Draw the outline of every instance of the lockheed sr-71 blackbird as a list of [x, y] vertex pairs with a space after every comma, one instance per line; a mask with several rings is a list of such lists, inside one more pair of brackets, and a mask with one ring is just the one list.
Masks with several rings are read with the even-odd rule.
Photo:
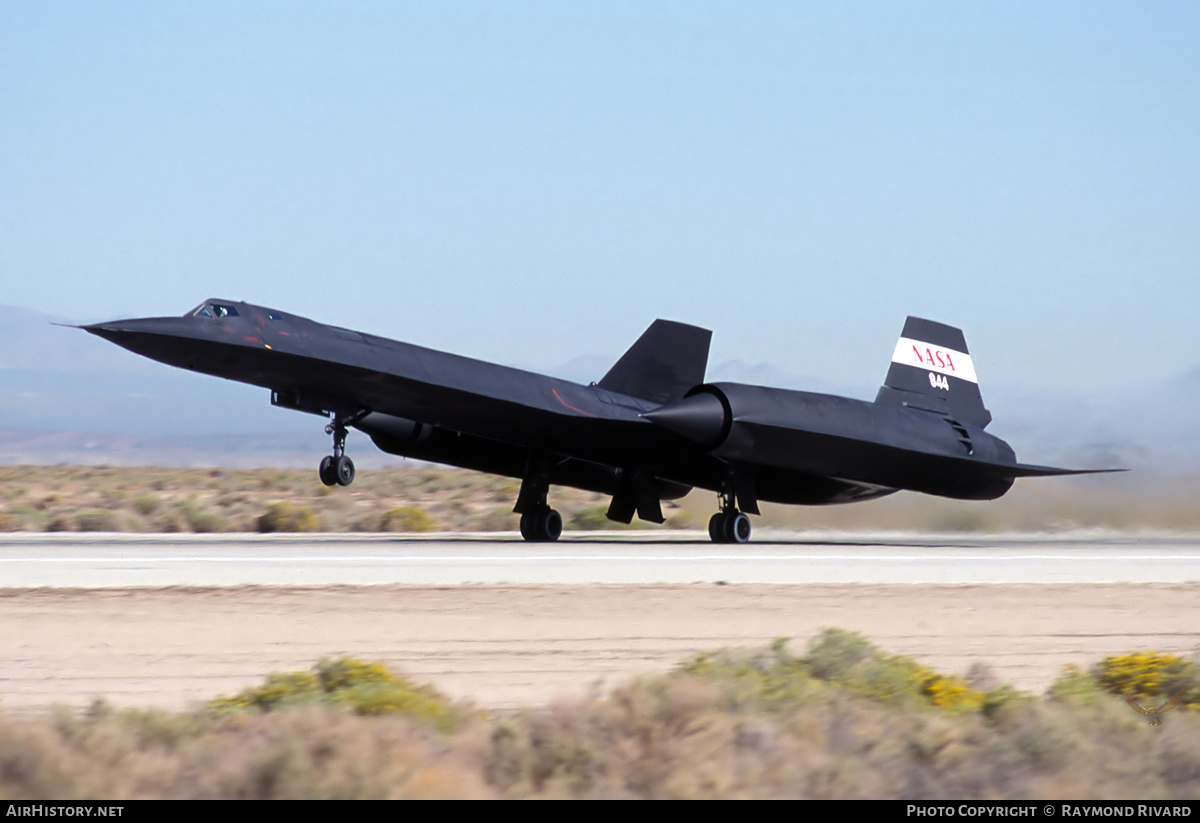
[[384, 452], [522, 479], [514, 508], [526, 541], [553, 541], [562, 533], [562, 518], [547, 502], [551, 485], [578, 487], [611, 496], [610, 520], [663, 522], [661, 501], [675, 499], [698, 487], [717, 492], [719, 511], [710, 519], [709, 534], [715, 542], [746, 543], [761, 500], [789, 504], [827, 504], [873, 499], [904, 489], [957, 499], [990, 500], [1005, 494], [1017, 477], [1086, 473], [1016, 462], [1011, 446], [983, 430], [990, 421], [961, 330], [910, 316], [893, 353], [887, 377], [874, 402], [729, 382], [705, 383], [711, 331], [676, 322], [657, 319], [601, 380], [587, 386], [316, 322], [280, 311], [233, 301], [209, 300], [182, 317], [132, 319], [84, 326], [87, 331], [159, 362], [270, 389], [273, 405], [325, 416], [334, 446], [320, 464], [319, 477], [326, 485], [350, 485], [356, 472], [344, 444], [350, 426], [366, 433]]

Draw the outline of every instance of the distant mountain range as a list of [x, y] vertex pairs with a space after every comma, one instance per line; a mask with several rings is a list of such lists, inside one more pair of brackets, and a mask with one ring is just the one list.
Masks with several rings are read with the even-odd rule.
[[[179, 371], [138, 357], [80, 331], [51, 325], [57, 318], [23, 309], [0, 305], [0, 463], [88, 463], [182, 465], [305, 465], [316, 462], [329, 446], [320, 418], [272, 408], [265, 390]], [[995, 419], [989, 430], [1011, 442], [1022, 461], [1077, 467], [1123, 466], [1154, 475], [1200, 475], [1200, 434], [1194, 424], [1200, 404], [1200, 367], [1150, 389], [1125, 394], [1079, 395], [1044, 392], [1017, 393], [985, 383], [981, 389]], [[711, 366], [707, 379], [762, 384], [873, 399], [876, 386], [849, 386], [786, 372], [766, 364], [753, 365], [735, 361]], [[550, 372], [583, 383], [600, 378], [619, 353], [583, 355]], [[358, 464], [364, 467], [395, 464], [399, 459], [381, 454], [360, 434], [348, 444]]]

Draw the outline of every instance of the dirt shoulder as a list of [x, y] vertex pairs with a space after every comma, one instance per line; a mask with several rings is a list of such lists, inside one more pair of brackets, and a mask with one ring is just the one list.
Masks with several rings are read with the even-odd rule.
[[180, 709], [255, 684], [269, 671], [305, 669], [324, 655], [344, 653], [373, 660], [491, 708], [540, 703], [615, 684], [638, 674], [664, 671], [697, 652], [728, 646], [755, 646], [788, 636], [798, 650], [822, 627], [835, 626], [863, 633], [886, 650], [913, 656], [942, 671], [964, 673], [975, 663], [987, 663], [998, 678], [1028, 690], [1042, 691], [1066, 664], [1088, 665], [1105, 656], [1143, 648], [1190, 655], [1200, 644], [1200, 584], [1033, 585], [799, 585], [358, 587], [185, 589], [0, 589], [0, 709], [25, 713], [59, 703], [82, 707], [100, 695], [116, 704]]

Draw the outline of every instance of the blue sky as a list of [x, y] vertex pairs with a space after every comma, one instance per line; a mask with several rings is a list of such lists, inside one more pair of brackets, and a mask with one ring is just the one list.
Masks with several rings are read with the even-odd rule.
[[526, 367], [550, 367], [583, 353], [619, 354], [653, 318], [663, 316], [712, 328], [714, 363], [735, 358], [852, 384], [878, 384], [907, 313], [963, 326], [983, 383], [1027, 389], [1137, 390], [1200, 364], [1200, 5], [1189, 3], [352, 2], [54, 3], [8, 0], [0, 5], [0, 302], [79, 320], [182, 313], [209, 295], [242, 299], [400, 339]]

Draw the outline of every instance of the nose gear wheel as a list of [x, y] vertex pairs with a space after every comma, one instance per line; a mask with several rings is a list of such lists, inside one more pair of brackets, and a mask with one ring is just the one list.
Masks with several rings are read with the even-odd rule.
[[319, 465], [319, 477], [322, 483], [327, 486], [339, 485], [343, 487], [351, 485], [355, 478], [355, 469], [353, 461], [345, 452], [345, 442], [348, 431], [346, 423], [352, 423], [361, 418], [366, 412], [362, 412], [349, 418], [336, 417], [325, 428], [326, 433], [333, 436], [333, 454], [323, 458]]

